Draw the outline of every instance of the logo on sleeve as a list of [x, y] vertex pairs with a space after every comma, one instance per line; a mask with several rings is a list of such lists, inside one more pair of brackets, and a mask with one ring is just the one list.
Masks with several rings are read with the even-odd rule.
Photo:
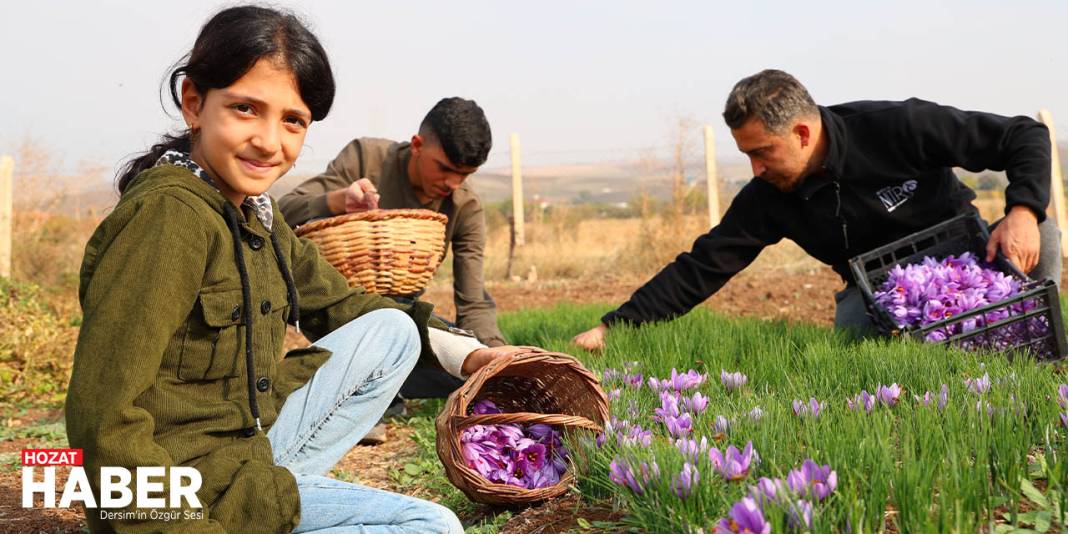
[[898, 186], [889, 186], [876, 191], [876, 195], [888, 212], [892, 212], [903, 204], [915, 194], [918, 184], [916, 180], [908, 180]]

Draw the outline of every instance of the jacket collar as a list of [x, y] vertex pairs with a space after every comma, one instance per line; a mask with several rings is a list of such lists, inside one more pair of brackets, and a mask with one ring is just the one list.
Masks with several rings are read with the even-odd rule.
[[828, 149], [821, 170], [805, 178], [796, 190], [796, 194], [807, 201], [819, 190], [825, 186], [836, 181], [843, 175], [843, 171], [848, 142], [843, 119], [825, 107], [818, 106], [824, 131], [827, 133]]

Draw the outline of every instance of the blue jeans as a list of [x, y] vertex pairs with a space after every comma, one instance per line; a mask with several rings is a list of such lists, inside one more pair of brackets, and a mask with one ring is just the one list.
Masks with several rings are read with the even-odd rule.
[[416, 363], [420, 352], [420, 341], [416, 327], [408, 315], [398, 310], [382, 309], [365, 314], [317, 341], [314, 345], [330, 350], [333, 354], [307, 383], [288, 396], [268, 434], [276, 464], [287, 467], [295, 476], [301, 503], [301, 520], [294, 532], [365, 533], [463, 533], [463, 527], [452, 511], [432, 502], [325, 477], [333, 467], [377, 422]]

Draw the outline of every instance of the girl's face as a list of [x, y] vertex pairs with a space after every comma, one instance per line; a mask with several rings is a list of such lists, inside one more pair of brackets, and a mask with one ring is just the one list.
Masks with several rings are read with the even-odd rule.
[[189, 79], [184, 80], [182, 87], [182, 112], [188, 126], [198, 132], [191, 156], [215, 181], [222, 194], [237, 207], [247, 196], [255, 196], [263, 193], [293, 166], [303, 144], [312, 115], [300, 95], [296, 79], [288, 68], [271, 59], [260, 60], [242, 77], [226, 88], [208, 90], [205, 95], [199, 94]]

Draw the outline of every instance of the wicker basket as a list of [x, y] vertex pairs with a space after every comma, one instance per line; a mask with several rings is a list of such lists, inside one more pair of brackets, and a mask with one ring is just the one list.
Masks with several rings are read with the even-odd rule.
[[368, 292], [393, 296], [405, 296], [414, 294], [426, 287], [444, 256], [446, 215], [428, 210], [416, 209], [394, 209], [390, 210], [375, 210], [338, 216], [300, 226], [296, 231], [297, 235], [307, 238], [318, 244], [324, 257], [347, 279], [351, 287], [361, 286]]
[[[495, 359], [472, 375], [463, 386], [451, 394], [436, 421], [437, 435], [436, 448], [449, 480], [473, 501], [496, 505], [519, 505], [537, 502], [563, 494], [575, 479], [569, 470], [556, 485], [543, 488], [527, 489], [516, 486], [491, 482], [466, 465], [462, 456], [460, 439], [463, 429], [475, 424], [541, 423], [555, 426], [566, 434], [582, 428], [600, 433], [609, 418], [608, 402], [597, 377], [571, 356], [532, 348], [531, 352]], [[469, 404], [482, 399], [492, 400], [505, 414], [467, 415]]]

